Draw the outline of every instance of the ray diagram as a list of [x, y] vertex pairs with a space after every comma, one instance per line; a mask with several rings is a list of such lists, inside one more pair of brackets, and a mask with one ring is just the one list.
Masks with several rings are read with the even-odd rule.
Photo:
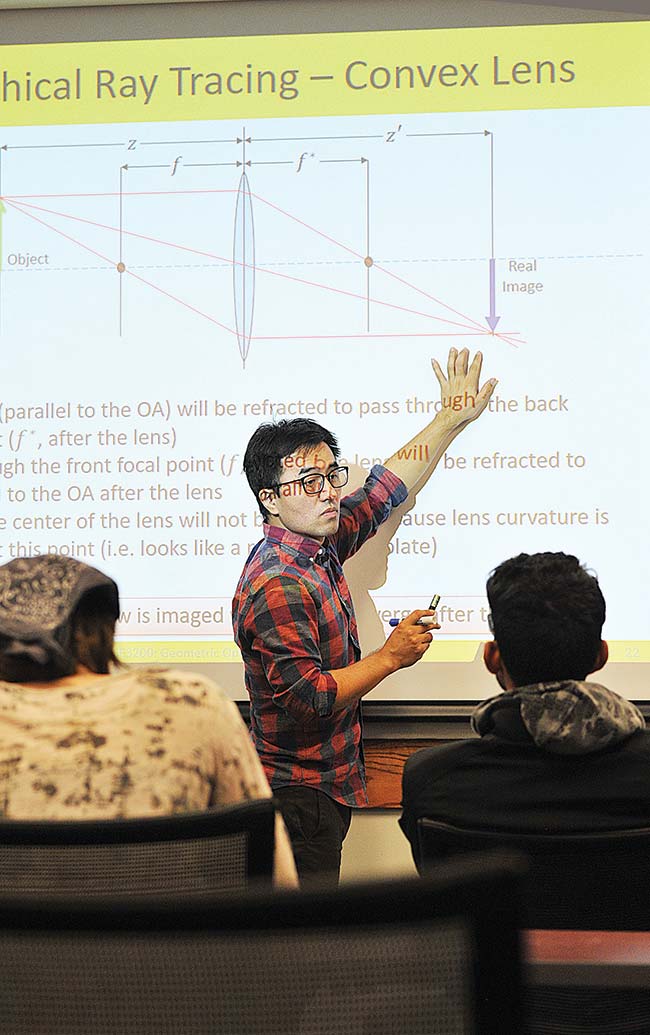
[[[166, 140], [147, 139], [0, 145], [0, 334], [4, 329], [6, 275], [21, 254], [10, 242], [26, 221], [39, 241], [54, 238], [69, 256], [78, 251], [99, 270], [117, 273], [117, 334], [125, 334], [128, 313], [125, 281], [129, 281], [220, 329], [233, 339], [245, 368], [252, 346], [285, 340], [348, 339], [358, 342], [382, 338], [493, 337], [512, 347], [524, 343], [518, 331], [497, 329], [500, 323], [495, 284], [495, 137], [489, 129], [452, 133], [410, 131], [400, 123], [383, 133], [279, 136], [257, 135], [244, 127], [232, 138]], [[476, 188], [483, 211], [477, 262], [485, 272], [484, 286], [473, 280], [472, 293], [480, 297], [483, 318], [472, 317], [412, 276], [403, 276], [389, 253], [378, 255], [372, 246], [386, 219], [386, 171], [382, 169], [382, 147], [392, 144], [401, 133], [414, 147], [445, 138], [473, 137], [485, 183]], [[103, 169], [102, 186], [117, 173], [117, 189], [37, 190], [22, 194], [8, 188], [16, 181], [34, 180], [24, 173], [46, 149], [49, 171], [56, 167], [55, 159], [92, 155], [93, 163], [86, 176]], [[165, 267], [177, 270], [199, 264], [230, 272], [232, 303], [213, 308], [215, 291], [189, 291], [190, 280], [177, 285], [177, 277], [156, 275], [154, 271]], [[231, 225], [231, 244], [223, 237], [217, 250], [205, 244], [199, 235], [209, 205], [218, 201]], [[321, 171], [315, 217], [297, 204], [296, 180], [317, 165]], [[179, 207], [169, 237], [160, 233], [160, 222], [146, 206], [171, 203]], [[342, 196], [357, 199], [341, 218], [349, 224], [336, 231], [331, 222]], [[276, 219], [275, 248], [289, 252], [271, 259], [268, 244], [270, 219]], [[128, 153], [125, 160], [112, 158], [107, 174], [105, 154], [116, 150]], [[420, 229], [416, 218], [407, 229], [405, 240], [415, 239]], [[345, 179], [332, 179], [332, 166], [345, 167]], [[296, 326], [294, 310], [306, 315], [307, 326]], [[163, 252], [172, 259], [165, 264], [150, 257]], [[385, 189], [373, 191], [375, 173]], [[331, 317], [340, 310], [343, 326]], [[41, 259], [26, 255], [25, 264]], [[282, 326], [291, 312], [294, 321]]]

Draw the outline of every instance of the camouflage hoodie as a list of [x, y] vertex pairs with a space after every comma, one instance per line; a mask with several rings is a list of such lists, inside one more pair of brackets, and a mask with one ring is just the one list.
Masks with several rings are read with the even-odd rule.
[[589, 754], [615, 745], [645, 727], [645, 720], [635, 705], [599, 684], [589, 682], [563, 681], [554, 683], [536, 684], [504, 692], [483, 702], [472, 715], [472, 729], [481, 736], [491, 735], [512, 741], [533, 742], [537, 747], [554, 754], [565, 755], [580, 755]]

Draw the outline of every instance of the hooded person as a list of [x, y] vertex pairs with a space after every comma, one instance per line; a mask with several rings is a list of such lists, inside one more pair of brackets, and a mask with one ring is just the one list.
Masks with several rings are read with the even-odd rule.
[[[114, 632], [119, 613], [119, 589], [109, 576], [73, 558], [56, 554], [15, 559], [0, 567], [0, 815], [6, 818], [55, 820], [124, 818], [194, 811], [271, 796], [270, 787], [236, 705], [212, 682], [199, 674], [163, 668], [120, 666], [114, 652]], [[275, 883], [297, 886], [295, 865], [284, 823], [276, 816]]]
[[403, 774], [403, 813], [400, 823], [417, 859], [417, 818], [426, 817], [461, 827], [509, 832], [555, 833], [642, 828], [650, 824], [650, 733], [639, 710], [630, 701], [586, 677], [605, 666], [609, 649], [601, 637], [606, 605], [597, 580], [573, 556], [562, 553], [521, 554], [501, 564], [488, 579], [489, 622], [494, 639], [484, 645], [484, 663], [504, 691], [478, 705], [472, 717], [473, 738], [417, 752], [408, 759]]

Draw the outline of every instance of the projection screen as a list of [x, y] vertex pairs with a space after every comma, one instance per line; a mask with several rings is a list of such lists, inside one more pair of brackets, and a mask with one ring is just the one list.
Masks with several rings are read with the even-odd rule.
[[455, 441], [418, 497], [346, 566], [365, 652], [378, 648], [389, 631], [388, 623], [441, 594], [441, 629], [423, 662], [386, 680], [368, 700], [405, 706], [467, 704], [495, 691], [479, 657], [488, 629], [485, 577], [500, 561], [521, 551], [565, 550], [597, 572], [608, 603], [609, 686], [638, 701], [649, 697], [647, 439], [650, 24], [631, 13], [507, 4], [304, 4], [271, 2], [2, 11], [0, 59], [0, 560], [42, 551], [72, 554], [111, 573], [122, 589], [119, 653], [128, 662], [199, 666], [241, 700], [244, 687], [230, 620], [230, 601], [246, 556], [261, 534], [261, 518], [242, 472], [244, 445], [260, 421], [310, 416], [337, 434], [353, 487], [435, 416], [441, 401], [430, 358], [444, 362], [450, 346], [483, 352], [484, 375], [499, 381], [488, 411]]

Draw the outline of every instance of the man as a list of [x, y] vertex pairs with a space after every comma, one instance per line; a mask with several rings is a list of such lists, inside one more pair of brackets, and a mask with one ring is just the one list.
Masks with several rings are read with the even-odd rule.
[[338, 465], [339, 449], [334, 435], [311, 420], [299, 420], [263, 425], [252, 435], [244, 459], [244, 470], [265, 520], [264, 535], [247, 560], [233, 600], [233, 628], [244, 661], [246, 686], [251, 700], [252, 737], [287, 823], [301, 879], [338, 880], [342, 842], [350, 825], [351, 807], [368, 804], [361, 744], [360, 699], [391, 673], [417, 662], [433, 639], [428, 627], [417, 622], [431, 611], [415, 611], [402, 622], [378, 651], [361, 660], [354, 610], [342, 566], [409, 495], [423, 486], [454, 437], [486, 408], [496, 382], [490, 381], [479, 389], [481, 353], [468, 368], [468, 351], [450, 350], [446, 376], [433, 360], [442, 395], [442, 409], [424, 430], [382, 466], [374, 466], [363, 488], [341, 500], [348, 469]]
[[601, 636], [606, 606], [597, 579], [582, 567], [576, 557], [560, 553], [521, 554], [501, 564], [487, 580], [492, 640], [484, 645], [484, 663], [505, 691], [477, 706], [471, 724], [480, 738], [422, 750], [409, 758], [403, 774], [403, 813], [400, 823], [418, 861], [416, 820], [424, 816], [463, 827], [541, 833], [622, 829], [647, 826], [650, 821], [650, 733], [639, 710], [628, 701], [585, 677], [605, 666], [609, 651]]

